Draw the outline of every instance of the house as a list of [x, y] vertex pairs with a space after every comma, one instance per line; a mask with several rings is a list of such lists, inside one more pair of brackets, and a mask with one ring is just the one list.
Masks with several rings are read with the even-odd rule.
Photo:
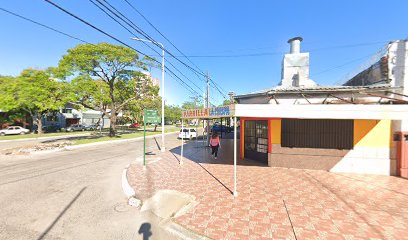
[[234, 116], [240, 117], [240, 157], [243, 161], [248, 158], [262, 162], [266, 165], [274, 167], [317, 169], [336, 172], [380, 174], [408, 177], [408, 65], [404, 63], [408, 60], [408, 40], [393, 41], [388, 44], [380, 56], [368, 67], [348, 80], [343, 85], [329, 86], [320, 86], [309, 77], [309, 53], [302, 53], [300, 49], [301, 37], [289, 39], [290, 52], [283, 57], [281, 81], [278, 86], [255, 92], [235, 96]]

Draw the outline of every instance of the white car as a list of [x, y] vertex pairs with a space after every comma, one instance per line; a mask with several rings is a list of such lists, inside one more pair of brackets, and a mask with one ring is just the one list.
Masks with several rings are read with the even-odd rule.
[[0, 130], [0, 136], [9, 135], [18, 134], [22, 134], [22, 135], [30, 132], [30, 130], [24, 128], [19, 126], [9, 126], [8, 128]]
[[197, 137], [197, 133], [195, 129], [191, 128], [185, 128], [181, 129], [178, 135], [178, 138], [181, 139], [181, 138], [188, 139], [196, 138]]

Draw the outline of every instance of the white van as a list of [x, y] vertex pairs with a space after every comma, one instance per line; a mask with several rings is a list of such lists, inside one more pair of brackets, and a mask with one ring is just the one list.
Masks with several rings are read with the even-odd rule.
[[181, 138], [188, 139], [192, 139], [197, 137], [197, 133], [195, 129], [191, 128], [185, 128], [181, 129], [178, 135], [178, 138], [181, 139]]

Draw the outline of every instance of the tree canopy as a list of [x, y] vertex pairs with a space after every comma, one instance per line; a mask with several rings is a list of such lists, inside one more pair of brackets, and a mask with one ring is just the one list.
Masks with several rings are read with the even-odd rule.
[[84, 107], [102, 112], [110, 118], [110, 136], [115, 136], [116, 132], [116, 122], [117, 116], [122, 110], [130, 109], [130, 105], [140, 104], [144, 101], [153, 101], [158, 92], [158, 88], [153, 86], [149, 76], [140, 72], [140, 70], [147, 70], [147, 66], [151, 63], [151, 58], [140, 60], [138, 54], [133, 50], [129, 48], [108, 43], [100, 43], [96, 45], [90, 44], [81, 44], [69, 50], [67, 54], [63, 56], [59, 63], [59, 71], [63, 76], [73, 78], [71, 83], [76, 97], [76, 102]]
[[2, 96], [0, 104], [5, 111], [20, 109], [24, 111], [30, 115], [35, 123], [38, 127], [38, 132], [42, 134], [42, 123], [41, 118], [47, 113], [58, 110], [69, 100], [71, 96], [67, 83], [59, 81], [53, 76], [54, 69], [50, 68], [46, 70], [24, 69], [18, 77], [7, 77], [1, 78], [2, 83], [0, 89], [0, 93]]

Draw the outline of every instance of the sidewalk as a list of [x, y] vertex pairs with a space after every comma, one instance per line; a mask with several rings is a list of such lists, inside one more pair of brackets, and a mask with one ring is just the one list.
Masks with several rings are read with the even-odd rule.
[[137, 197], [143, 200], [152, 196], [157, 190], [170, 189], [193, 195], [199, 203], [193, 210], [173, 220], [194, 232], [216, 239], [371, 239], [408, 239], [408, 181], [400, 178], [383, 176], [348, 174], [337, 174], [320, 171], [278, 168], [271, 168], [250, 160], [238, 161], [237, 173], [238, 177], [238, 197], [234, 199], [231, 193], [233, 189], [232, 140], [223, 140], [219, 158], [215, 161], [209, 157], [209, 149], [197, 144], [193, 141], [185, 145], [184, 152], [185, 156], [183, 165], [179, 165], [179, 147], [164, 153], [159, 157], [163, 159], [147, 165], [146, 171], [139, 163], [132, 164], [128, 173], [129, 182], [135, 190]]

